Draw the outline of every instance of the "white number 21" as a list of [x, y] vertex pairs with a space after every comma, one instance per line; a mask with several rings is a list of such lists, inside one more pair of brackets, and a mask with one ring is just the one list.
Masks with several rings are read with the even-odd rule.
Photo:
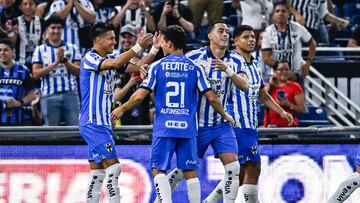
[[[166, 85], [167, 88], [172, 87], [175, 89], [172, 91], [168, 91], [166, 94], [166, 106], [168, 107], [179, 108], [184, 108], [185, 90], [185, 82], [167, 82]], [[180, 101], [178, 102], [172, 102], [170, 101], [171, 97], [175, 97], [179, 96], [180, 94]]]

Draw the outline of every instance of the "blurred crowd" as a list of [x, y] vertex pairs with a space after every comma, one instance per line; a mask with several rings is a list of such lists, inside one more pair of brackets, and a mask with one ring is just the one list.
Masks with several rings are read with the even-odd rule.
[[[290, 0], [286, 1], [274, 0], [190, 0], [186, 1], [174, 0], [126, 0], [115, 2], [100, 0], [0, 0], [0, 125], [6, 126], [17, 125], [77, 125], [80, 106], [78, 87], [79, 64], [82, 57], [91, 46], [89, 32], [91, 25], [97, 22], [112, 23], [117, 29], [117, 53], [122, 53], [130, 49], [136, 42], [138, 35], [149, 32], [153, 33], [169, 25], [180, 25], [187, 33], [187, 51], [198, 48], [207, 43], [207, 28], [215, 22], [224, 21], [232, 31], [239, 25], [246, 24], [254, 28], [257, 41], [257, 47], [252, 56], [261, 62], [264, 81], [268, 83], [268, 91], [280, 105], [292, 113], [301, 113], [306, 112], [304, 94], [302, 87], [304, 77], [308, 74], [315, 55], [317, 46], [343, 46], [356, 47], [360, 46], [360, 1], [310, 0]], [[141, 105], [126, 113], [117, 125], [150, 125], [154, 117], [152, 96], [148, 96]], [[114, 91], [114, 107], [127, 101], [141, 81], [140, 74], [122, 74], [118, 76]], [[264, 124], [269, 125], [283, 126], [271, 112], [265, 113]], [[146, 50], [132, 59], [128, 65], [135, 63], [146, 55]], [[308, 55], [303, 58], [302, 47], [309, 47]], [[162, 58], [160, 51], [157, 58]]]

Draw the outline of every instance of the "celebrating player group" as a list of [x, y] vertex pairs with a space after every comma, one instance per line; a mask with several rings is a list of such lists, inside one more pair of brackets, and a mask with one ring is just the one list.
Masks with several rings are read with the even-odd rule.
[[[101, 23], [94, 25], [90, 32], [94, 47], [81, 59], [80, 74], [80, 83], [82, 107], [79, 122], [80, 134], [89, 146], [89, 162], [91, 174], [86, 194], [86, 202], [92, 203], [99, 202], [101, 185], [105, 179], [107, 197], [110, 203], [120, 202], [120, 191], [118, 185], [118, 180], [121, 170], [120, 164], [117, 158], [112, 132], [115, 121], [122, 117], [124, 113], [139, 104], [148, 94], [153, 93], [155, 105], [155, 116], [153, 127], [151, 166], [156, 194], [156, 202], [172, 203], [171, 193], [182, 180], [186, 181], [189, 203], [209, 202], [235, 202], [238, 192], [238, 188], [242, 185], [243, 201], [249, 203], [257, 203], [258, 190], [257, 185], [260, 172], [260, 157], [258, 148], [257, 121], [257, 111], [259, 102], [276, 112], [290, 125], [293, 121], [292, 116], [281, 108], [269, 95], [265, 89], [260, 70], [260, 63], [250, 55], [255, 47], [255, 36], [252, 26], [242, 25], [234, 30], [235, 50], [228, 50], [230, 38], [229, 30], [226, 24], [219, 22], [211, 25], [208, 31], [209, 45], [185, 54], [186, 33], [182, 27], [175, 25], [169, 26], [154, 35], [140, 33], [136, 44], [129, 50], [120, 54], [114, 52], [115, 41], [114, 26]], [[219, 158], [224, 166], [225, 176], [210, 195], [202, 200], [200, 183], [197, 174], [199, 163], [198, 159], [203, 157], [209, 145], [213, 148], [215, 156]], [[140, 72], [140, 76], [143, 80], [136, 92], [132, 95], [128, 101], [111, 111], [114, 82], [117, 73]], [[148, 54], [140, 60], [127, 65], [131, 59], [151, 44], [153, 44]], [[164, 57], [154, 62], [153, 61], [161, 47]], [[175, 151], [177, 163], [171, 172], [171, 161]], [[147, 71], [144, 64], [149, 64]]]

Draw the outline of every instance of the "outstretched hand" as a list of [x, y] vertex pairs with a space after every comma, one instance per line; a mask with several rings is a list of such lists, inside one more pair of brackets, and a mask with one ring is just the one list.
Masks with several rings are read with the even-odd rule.
[[234, 127], [236, 126], [236, 123], [232, 116], [230, 116], [230, 115], [226, 113], [226, 117], [225, 115], [224, 119], [230, 122], [233, 128]]
[[153, 35], [150, 33], [144, 34], [143, 30], [138, 36], [138, 40], [137, 43], [143, 48], [144, 48], [150, 44], [152, 43], [153, 39]]
[[123, 113], [125, 112], [121, 111], [120, 107], [118, 107], [112, 111], [111, 114], [111, 121], [114, 122], [119, 119], [125, 114]]
[[153, 37], [153, 46], [158, 49], [161, 48], [160, 42], [161, 38], [161, 36], [159, 32], [158, 31], [156, 32], [155, 33]]
[[289, 113], [285, 111], [283, 111], [280, 115], [288, 124], [288, 126], [291, 126], [294, 120], [292, 115]]

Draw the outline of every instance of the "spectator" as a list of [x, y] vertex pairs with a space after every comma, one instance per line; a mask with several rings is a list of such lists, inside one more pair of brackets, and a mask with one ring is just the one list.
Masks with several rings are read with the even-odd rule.
[[154, 20], [158, 30], [164, 29], [166, 27], [170, 25], [178, 25], [184, 28], [184, 30], [188, 33], [187, 37], [188, 39], [193, 37], [194, 28], [193, 19], [193, 14], [190, 8], [182, 4], [181, 3], [180, 5], [178, 0], [168, 0], [157, 5], [154, 10]]
[[42, 33], [42, 20], [37, 16], [35, 16], [35, 4], [34, 0], [19, 0], [21, 12], [22, 10], [22, 15], [14, 19], [13, 20], [13, 25], [14, 31], [11, 35], [11, 39], [14, 44], [15, 42], [15, 49], [16, 51], [15, 60], [19, 61], [19, 63], [24, 64], [31, 69], [32, 61], [32, 55], [34, 51], [36, 46], [40, 44], [41, 37]]
[[140, 31], [149, 32], [155, 32], [156, 28], [156, 26], [153, 18], [149, 11], [149, 7], [146, 6], [146, 1], [144, 0], [127, 0], [125, 5], [122, 7], [117, 7], [116, 10], [117, 14], [113, 16], [112, 23], [115, 27], [121, 27], [125, 25], [130, 24], [136, 27], [137, 31], [137, 33], [140, 33]]
[[0, 109], [1, 110], [0, 117], [0, 125], [24, 125], [25, 119], [24, 113], [25, 115], [24, 105], [29, 104], [35, 99], [36, 93], [30, 73], [27, 67], [13, 60], [14, 49], [13, 45], [9, 39], [0, 39], [0, 81], [1, 79], [0, 88], [0, 100], [1, 104]]
[[93, 5], [95, 10], [96, 18], [95, 22], [102, 22], [106, 23], [110, 22], [112, 18], [112, 14], [114, 9], [110, 7], [102, 7], [104, 2], [104, 0], [93, 0], [91, 1]]
[[[312, 38], [311, 34], [306, 30], [306, 28], [295, 22], [289, 20], [289, 11], [288, 6], [286, 2], [276, 2], [274, 6], [273, 16], [274, 24], [267, 27], [263, 35], [262, 44], [262, 56], [265, 64], [273, 67], [277, 62], [282, 61], [289, 61], [290, 65], [297, 76], [298, 81], [302, 84], [302, 81], [305, 76], [309, 74], [310, 66], [313, 60], [314, 54], [315, 56], [316, 42]], [[302, 43], [309, 47], [308, 55], [306, 63], [302, 58]]]
[[[83, 51], [82, 48], [87, 48], [88, 44], [80, 44], [79, 33], [82, 30], [78, 30], [82, 28], [87, 24], [91, 24], [94, 23], [96, 18], [94, 8], [89, 0], [66, 0], [66, 2], [62, 0], [55, 0], [51, 5], [49, 13], [47, 18], [51, 15], [58, 15], [61, 19], [65, 20], [64, 29], [62, 40], [66, 43], [70, 43], [76, 45], [79, 49]], [[84, 33], [83, 38], [88, 37], [88, 33]]]
[[188, 2], [189, 8], [191, 9], [193, 14], [194, 20], [195, 29], [198, 29], [201, 25], [202, 20], [203, 20], [204, 13], [206, 10], [207, 14], [208, 24], [212, 25], [213, 24], [218, 21], [221, 20], [223, 11], [223, 0], [191, 0], [189, 1]]
[[296, 10], [304, 17], [305, 21], [305, 26], [311, 34], [315, 40], [319, 43], [329, 44], [329, 36], [326, 28], [322, 28], [319, 26], [325, 26], [324, 23], [320, 24], [322, 19], [331, 23], [334, 23], [341, 26], [344, 28], [348, 27], [349, 22], [348, 20], [340, 18], [329, 12], [328, 9], [326, 0], [304, 0], [300, 1], [296, 0], [289, 0], [289, 2], [295, 10]]
[[12, 31], [12, 20], [17, 17], [21, 15], [21, 12], [18, 7], [15, 0], [0, 0], [0, 38], [3, 38], [8, 36], [6, 35]]
[[80, 105], [77, 90], [77, 85], [76, 78], [79, 74], [80, 54], [76, 46], [72, 44], [64, 42], [61, 38], [63, 30], [63, 20], [57, 16], [52, 16], [45, 22], [46, 42], [36, 47], [33, 57], [33, 74], [35, 79], [41, 79], [41, 111], [44, 117], [45, 125], [52, 126], [58, 126], [61, 118], [62, 118], [66, 125], [77, 125]]
[[[256, 38], [256, 41], [258, 41], [260, 33], [264, 31], [266, 27], [270, 24], [271, 20], [271, 14], [273, 10], [273, 0], [261, 0], [257, 1], [251, 0], [239, 0], [241, 8], [242, 14], [243, 19], [241, 24], [244, 25], [249, 25], [253, 27]], [[296, 20], [300, 23], [302, 23], [303, 19], [301, 15], [293, 9], [294, 8], [289, 7], [289, 11], [295, 16], [296, 16]]]
[[[298, 126], [299, 122], [294, 116], [296, 112], [297, 113], [305, 113], [306, 111], [304, 94], [303, 90], [299, 84], [295, 82], [289, 80], [291, 75], [291, 71], [287, 62], [279, 62], [275, 68], [274, 73], [271, 80], [269, 86], [268, 84], [267, 90], [271, 96], [285, 111], [289, 113], [294, 117], [294, 121], [291, 125], [293, 127]], [[288, 123], [280, 117], [281, 116], [272, 110], [270, 108], [266, 113], [264, 117], [264, 127], [271, 126], [283, 127], [287, 127]]]
[[[123, 73], [120, 77], [115, 83], [114, 96], [114, 101], [121, 101], [122, 104], [128, 101], [130, 97], [137, 89], [138, 85], [141, 81], [140, 75], [135, 73], [132, 74], [128, 73]], [[149, 94], [144, 98], [143, 102], [129, 111], [125, 112], [124, 116], [121, 119], [121, 125], [150, 125], [150, 104], [151, 98]], [[122, 49], [121, 48], [120, 53], [123, 53], [129, 50], [136, 44], [136, 40], [135, 27], [131, 25], [126, 25], [121, 28], [120, 35], [120, 41]], [[140, 59], [136, 56], [131, 60], [134, 62]]]
[[352, 34], [351, 37], [348, 42], [347, 46], [350, 47], [360, 47], [360, 25], [358, 25]]

